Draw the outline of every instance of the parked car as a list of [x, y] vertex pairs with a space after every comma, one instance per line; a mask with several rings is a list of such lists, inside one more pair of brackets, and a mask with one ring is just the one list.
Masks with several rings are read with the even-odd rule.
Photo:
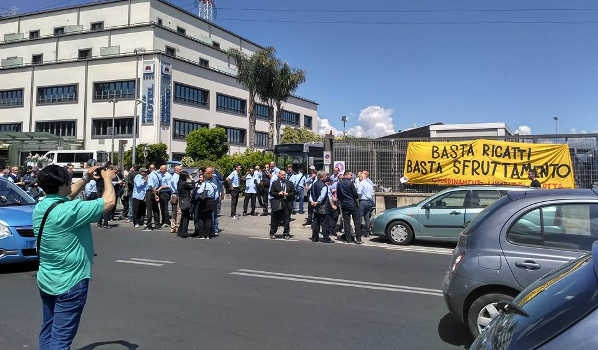
[[460, 233], [470, 221], [485, 208], [496, 201], [510, 191], [524, 191], [530, 189], [525, 187], [505, 186], [463, 186], [446, 189], [416, 204], [387, 210], [375, 217], [372, 222], [372, 235], [387, 237], [390, 242], [401, 245], [409, 245], [414, 239], [457, 242]]
[[36, 202], [31, 196], [8, 180], [4, 178], [0, 178], [0, 264], [24, 262], [37, 259], [36, 242], [32, 226], [32, 214]]
[[498, 314], [497, 303], [502, 302], [509, 302], [522, 290], [542, 276], [590, 251], [593, 242], [598, 239], [598, 193], [592, 190], [535, 190], [537, 191], [509, 192], [506, 196], [487, 208], [461, 233], [448, 270], [443, 281], [443, 293], [450, 312], [459, 320], [466, 324], [473, 336], [480, 333]]
[[511, 349], [566, 350], [598, 349], [598, 333], [596, 329], [598, 317], [598, 246], [595, 242], [592, 254], [584, 255], [536, 281], [529, 286], [510, 303], [500, 304], [501, 313], [475, 341], [470, 350], [507, 350]]

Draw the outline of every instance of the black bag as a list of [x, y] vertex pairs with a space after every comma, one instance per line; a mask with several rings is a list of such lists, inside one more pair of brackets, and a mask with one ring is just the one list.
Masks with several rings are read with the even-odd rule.
[[42, 234], [45, 224], [50, 212], [58, 205], [65, 202], [66, 201], [56, 201], [58, 202], [53, 203], [46, 211], [42, 220], [39, 231], [37, 237], [37, 252], [39, 258], [40, 252], [40, 247]]

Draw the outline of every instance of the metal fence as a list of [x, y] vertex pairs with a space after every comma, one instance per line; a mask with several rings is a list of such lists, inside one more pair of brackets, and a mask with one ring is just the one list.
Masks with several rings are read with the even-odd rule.
[[[352, 171], [369, 170], [371, 180], [377, 185], [377, 191], [384, 192], [436, 192], [444, 187], [433, 185], [402, 185], [399, 180], [403, 175], [408, 143], [418, 141], [435, 141], [440, 142], [447, 141], [472, 140], [468, 138], [418, 138], [383, 140], [375, 140], [355, 139], [343, 141], [334, 141], [333, 157], [334, 161], [344, 161], [346, 169]], [[555, 144], [568, 144], [574, 169], [576, 188], [592, 188], [598, 186], [598, 134], [559, 134], [557, 135], [518, 135], [506, 137], [482, 137], [489, 139], [517, 142]]]

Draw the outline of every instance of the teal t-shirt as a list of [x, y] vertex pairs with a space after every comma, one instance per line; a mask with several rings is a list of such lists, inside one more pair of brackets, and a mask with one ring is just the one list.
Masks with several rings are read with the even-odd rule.
[[74, 200], [69, 200], [65, 197], [57, 195], [49, 195], [36, 205], [33, 212], [33, 228], [37, 238], [43, 216], [48, 208], [55, 202], [61, 200], [67, 201], [56, 206], [49, 215], [45, 224], [40, 246], [40, 261], [37, 279], [39, 288], [48, 295], [59, 295], [64, 293], [82, 280], [91, 277], [91, 267], [94, 252], [91, 228], [90, 223], [98, 221], [103, 214], [104, 206], [104, 199], [99, 199], [90, 201]]

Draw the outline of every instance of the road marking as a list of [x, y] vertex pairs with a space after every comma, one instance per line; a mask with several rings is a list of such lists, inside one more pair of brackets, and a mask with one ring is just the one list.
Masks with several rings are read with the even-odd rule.
[[452, 249], [436, 248], [414, 247], [400, 247], [395, 246], [391, 247], [383, 247], [388, 250], [403, 251], [415, 252], [424, 253], [436, 254], [445, 255], [452, 255], [453, 250]]
[[247, 238], [254, 239], [265, 240], [280, 241], [293, 242], [297, 242], [300, 240], [294, 239], [281, 239], [283, 238], [272, 239], [268, 237], [262, 237], [250, 236]]
[[122, 263], [131, 264], [135, 264], [153, 266], [164, 266], [164, 264], [153, 263], [147, 262], [136, 261], [126, 260], [115, 260], [115, 262]]
[[287, 280], [291, 281], [312, 283], [315, 284], [332, 285], [359, 288], [397, 292], [438, 296], [442, 296], [442, 291], [437, 289], [433, 289], [390, 284], [370, 282], [350, 280], [331, 278], [318, 276], [314, 276], [291, 274], [245, 269], [240, 269], [228, 274], [235, 275], [271, 279]]
[[134, 260], [137, 261], [155, 263], [169, 264], [173, 264], [176, 262], [170, 261], [160, 260], [156, 260], [141, 258], [130, 258], [130, 260]]

